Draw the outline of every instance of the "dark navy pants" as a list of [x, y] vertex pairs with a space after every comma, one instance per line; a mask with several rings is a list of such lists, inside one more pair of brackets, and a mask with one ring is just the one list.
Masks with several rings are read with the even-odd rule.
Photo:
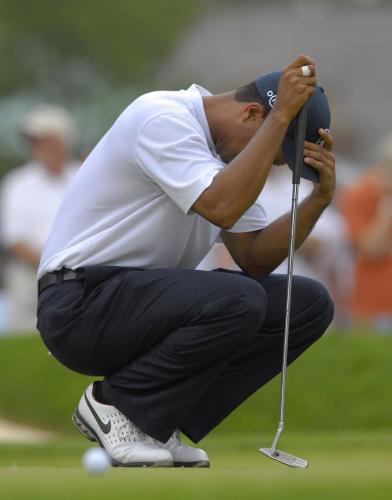
[[[47, 347], [58, 360], [70, 369], [89, 375], [103, 375], [103, 395], [146, 433], [163, 442], [179, 427], [194, 443], [201, 439], [248, 397], [281, 371], [287, 277], [282, 275], [270, 275], [255, 281], [236, 272], [174, 269], [139, 270], [117, 267], [86, 267], [82, 278], [47, 287], [40, 295], [38, 309], [38, 328]], [[333, 305], [327, 291], [319, 282], [296, 276], [293, 280], [292, 308], [288, 362], [293, 361], [323, 334], [333, 318]]]

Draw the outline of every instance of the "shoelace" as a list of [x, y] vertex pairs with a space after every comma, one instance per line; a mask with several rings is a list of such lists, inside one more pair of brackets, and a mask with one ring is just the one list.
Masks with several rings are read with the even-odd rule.
[[134, 425], [127, 419], [125, 419], [119, 426], [117, 430], [117, 433], [120, 439], [125, 439], [129, 436], [135, 442], [136, 440], [140, 441], [144, 441], [146, 436], [145, 435], [139, 428]]

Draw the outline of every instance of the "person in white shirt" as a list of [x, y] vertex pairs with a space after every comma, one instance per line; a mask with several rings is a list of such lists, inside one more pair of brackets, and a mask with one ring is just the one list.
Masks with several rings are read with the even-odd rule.
[[26, 142], [31, 160], [26, 164], [11, 171], [3, 180], [1, 197], [2, 242], [9, 255], [5, 272], [5, 281], [7, 300], [7, 329], [13, 333], [31, 333], [36, 326], [37, 293], [36, 274], [42, 249], [49, 234], [52, 223], [70, 181], [77, 169], [78, 164], [70, 159], [69, 153], [75, 134], [75, 126], [71, 117], [66, 111], [56, 106], [40, 105], [31, 111], [23, 120], [20, 130]]
[[[292, 120], [306, 102], [309, 111], [302, 175], [317, 180], [312, 193], [298, 208], [297, 247], [302, 243], [333, 196], [335, 179], [332, 138], [328, 132], [330, 118], [328, 102], [322, 89], [316, 85], [315, 64], [307, 56], [300, 56], [282, 72], [264, 75], [237, 90], [214, 96], [197, 84], [178, 92], [155, 92], [143, 95], [126, 108], [84, 162], [62, 203], [43, 253], [38, 272], [39, 285], [38, 328], [48, 349], [61, 363], [77, 372], [105, 377], [88, 386], [72, 416], [76, 427], [89, 439], [101, 443], [114, 464], [124, 466], [209, 466], [207, 452], [181, 444], [179, 430], [197, 443], [251, 394], [275, 376], [281, 369], [287, 276], [269, 274], [286, 257], [290, 223], [288, 215], [269, 225], [259, 197], [273, 162], [293, 166], [294, 149]], [[333, 304], [324, 286], [310, 279], [294, 277], [289, 362], [293, 361], [325, 331], [333, 316]], [[194, 269], [220, 237], [242, 271], [236, 272], [201, 271]]]

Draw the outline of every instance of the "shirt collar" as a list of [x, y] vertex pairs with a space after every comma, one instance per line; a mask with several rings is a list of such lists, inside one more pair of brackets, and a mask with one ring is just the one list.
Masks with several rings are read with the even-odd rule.
[[213, 94], [203, 87], [197, 84], [192, 84], [187, 90], [192, 96], [192, 101], [194, 110], [196, 117], [202, 128], [207, 140], [208, 145], [210, 150], [215, 152], [215, 146], [213, 142], [207, 119], [203, 103], [202, 96], [212, 96]]

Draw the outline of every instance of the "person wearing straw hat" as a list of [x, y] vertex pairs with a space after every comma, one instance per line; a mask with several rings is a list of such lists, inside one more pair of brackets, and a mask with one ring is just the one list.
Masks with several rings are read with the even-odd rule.
[[66, 110], [57, 106], [42, 104], [31, 110], [23, 119], [19, 130], [27, 147], [30, 160], [24, 165], [13, 170], [4, 178], [1, 196], [2, 242], [9, 255], [6, 268], [5, 281], [7, 300], [8, 331], [15, 333], [30, 333], [35, 330], [37, 301], [36, 290], [36, 274], [43, 246], [48, 236], [52, 222], [66, 190], [79, 165], [70, 158], [70, 149], [75, 139], [76, 129], [72, 118]]

